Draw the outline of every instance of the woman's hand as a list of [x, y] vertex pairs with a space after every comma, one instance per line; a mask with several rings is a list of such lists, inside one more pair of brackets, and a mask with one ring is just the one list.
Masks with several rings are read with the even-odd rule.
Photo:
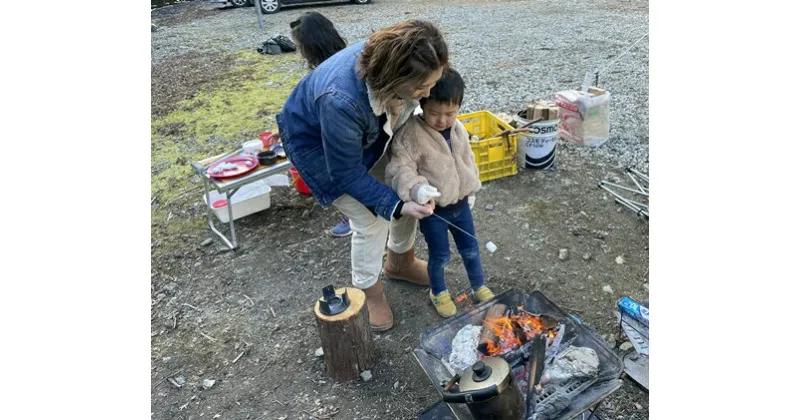
[[433, 210], [435, 205], [432, 199], [426, 205], [420, 205], [414, 202], [407, 202], [403, 203], [401, 210], [401, 214], [405, 216], [409, 216], [413, 217], [417, 219], [422, 219], [433, 214]]

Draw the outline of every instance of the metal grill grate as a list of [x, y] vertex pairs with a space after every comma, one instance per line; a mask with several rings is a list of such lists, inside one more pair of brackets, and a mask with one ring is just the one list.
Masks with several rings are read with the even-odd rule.
[[[414, 351], [414, 356], [438, 391], [442, 393], [442, 386], [452, 378], [453, 372], [449, 371], [445, 362], [451, 351], [451, 343], [453, 338], [460, 329], [466, 325], [480, 325], [489, 307], [495, 303], [503, 303], [510, 307], [523, 306], [527, 311], [549, 315], [565, 322], [566, 327], [560, 349], [565, 349], [572, 345], [580, 347], [589, 347], [597, 352], [600, 364], [599, 377], [583, 380], [577, 379], [558, 384], [546, 384], [542, 393], [537, 396], [537, 405], [546, 406], [552, 400], [566, 398], [571, 404], [551, 418], [559, 420], [571, 419], [580, 415], [619, 388], [623, 384], [619, 378], [622, 373], [622, 360], [591, 330], [577, 321], [538, 291], [528, 294], [515, 290], [508, 290], [490, 301], [479, 305], [473, 310], [450, 319], [420, 334], [419, 346]], [[457, 420], [472, 420], [473, 417], [464, 404], [449, 404]], [[521, 365], [519, 359], [510, 364], [516, 377]], [[517, 381], [520, 387], [526, 386], [518, 376]]]
[[595, 378], [591, 378], [589, 379], [575, 379], [557, 385], [549, 384], [546, 385], [541, 393], [536, 398], [537, 405], [542, 405], [546, 404], [559, 395], [563, 396], [571, 400], [576, 396], [594, 384], [598, 380]]

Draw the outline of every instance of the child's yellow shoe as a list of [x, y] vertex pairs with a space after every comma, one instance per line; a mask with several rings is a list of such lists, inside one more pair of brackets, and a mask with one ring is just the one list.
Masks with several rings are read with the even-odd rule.
[[474, 291], [474, 295], [481, 303], [485, 302], [494, 298], [495, 296], [491, 290], [487, 287], [486, 286], [482, 286], [476, 291]]
[[447, 318], [456, 315], [457, 309], [450, 296], [449, 291], [445, 291], [435, 296], [431, 291], [429, 294], [432, 302], [440, 316]]

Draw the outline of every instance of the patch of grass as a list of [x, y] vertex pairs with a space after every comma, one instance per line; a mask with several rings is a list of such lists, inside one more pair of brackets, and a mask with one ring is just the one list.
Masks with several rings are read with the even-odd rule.
[[265, 56], [249, 50], [235, 53], [230, 58], [241, 63], [222, 77], [224, 78], [213, 91], [201, 91], [191, 99], [179, 102], [176, 110], [163, 117], [154, 120], [152, 126], [152, 136], [177, 136], [204, 140], [213, 136], [232, 139], [246, 139], [255, 136], [260, 132], [273, 126], [273, 115], [281, 109], [283, 102], [302, 76], [297, 70], [297, 66], [285, 66], [299, 60], [298, 55]]
[[[202, 187], [189, 165], [194, 161], [235, 149], [244, 141], [256, 138], [260, 132], [275, 129], [274, 115], [281, 109], [285, 100], [304, 74], [299, 55], [265, 56], [249, 50], [231, 53], [224, 58], [236, 64], [215, 79], [208, 82], [206, 87], [201, 87], [193, 97], [174, 103], [173, 111], [162, 116], [154, 115], [151, 124], [151, 194], [158, 197], [154, 203], [151, 212], [153, 222], [152, 237], [167, 246], [170, 238], [191, 231], [202, 232], [203, 219], [181, 220], [179, 209], [194, 201], [202, 194]], [[174, 214], [166, 229], [163, 224], [171, 210]]]
[[234, 60], [230, 59], [230, 53], [214, 52], [207, 53], [192, 53], [166, 58], [159, 62], [151, 64], [151, 119], [154, 121], [163, 117], [176, 109], [178, 103], [192, 98], [200, 91], [210, 89], [219, 82], [225, 80], [225, 75], [233, 71], [237, 64]]

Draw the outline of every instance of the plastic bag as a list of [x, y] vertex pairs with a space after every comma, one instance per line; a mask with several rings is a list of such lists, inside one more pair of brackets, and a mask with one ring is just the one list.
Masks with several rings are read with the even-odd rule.
[[558, 127], [558, 136], [564, 141], [587, 146], [600, 146], [608, 140], [610, 132], [610, 92], [592, 88], [588, 93], [574, 90], [564, 91], [556, 93], [555, 98], [556, 102], [559, 107], [559, 113], [560, 121]]

